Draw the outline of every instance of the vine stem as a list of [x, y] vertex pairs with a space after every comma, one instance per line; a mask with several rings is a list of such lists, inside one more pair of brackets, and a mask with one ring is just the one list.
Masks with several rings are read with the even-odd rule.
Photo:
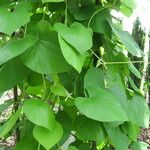
[[[16, 112], [18, 110], [19, 106], [18, 95], [18, 90], [16, 85], [13, 89], [14, 97], [14, 111]], [[20, 138], [20, 131], [18, 126], [16, 129], [16, 141], [19, 142]], [[19, 120], [19, 118], [17, 121], [18, 124]]]
[[97, 59], [101, 61], [101, 64], [107, 65], [111, 65], [124, 64], [130, 64], [133, 63], [131, 64], [145, 63], [150, 64], [149, 60], [148, 62], [142, 61], [136, 61], [122, 62], [106, 62], [101, 59], [91, 48], [90, 51], [94, 54]]
[[45, 77], [46, 76], [42, 75], [43, 81], [43, 94], [42, 98], [44, 101], [46, 94], [46, 87], [47, 89], [46, 84]]
[[38, 149], [36, 150], [40, 150], [40, 142], [38, 145]]
[[114, 3], [105, 7], [103, 7], [94, 12], [90, 19], [89, 19], [87, 27], [89, 28], [92, 20], [95, 16], [96, 14], [106, 9], [112, 8], [115, 4], [117, 1], [118, 0], [115, 0]]
[[66, 5], [65, 14], [65, 25], [67, 25], [68, 21], [67, 16], [68, 18], [68, 12], [67, 8], [68, 10], [67, 0], [65, 0]]

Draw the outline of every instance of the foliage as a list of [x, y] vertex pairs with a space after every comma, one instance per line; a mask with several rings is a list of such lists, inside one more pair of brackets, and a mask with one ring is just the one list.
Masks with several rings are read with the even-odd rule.
[[[135, 4], [133, 0], [100, 0], [18, 0], [0, 0], [0, 34], [1, 38], [0, 59], [0, 94], [14, 87], [14, 100], [10, 100], [10, 104], [8, 102], [0, 106], [0, 110], [5, 111], [13, 102], [14, 106], [14, 110], [12, 114], [5, 124], [0, 127], [0, 138], [6, 138], [16, 131], [17, 136], [19, 137], [16, 146], [12, 149], [17, 150], [54, 150], [61, 149], [61, 146], [73, 135], [74, 141], [69, 145], [68, 150], [98, 150], [105, 149], [128, 150], [129, 147], [134, 150], [142, 144], [142, 149], [145, 145], [136, 141], [141, 127], [148, 127], [149, 123], [149, 108], [139, 89], [135, 84], [131, 77], [131, 72], [137, 78], [141, 77], [139, 71], [135, 68], [130, 59], [125, 53], [129, 53], [133, 56], [139, 58], [143, 57], [143, 52], [132, 38], [129, 33], [121, 30], [113, 22], [110, 12], [113, 8], [129, 16], [135, 8]], [[17, 94], [16, 86], [20, 92]]]

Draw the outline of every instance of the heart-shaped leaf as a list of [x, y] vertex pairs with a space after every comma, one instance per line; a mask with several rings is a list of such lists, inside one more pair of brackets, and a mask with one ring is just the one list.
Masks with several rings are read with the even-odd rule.
[[105, 90], [103, 89], [97, 88], [93, 94], [90, 98], [85, 98], [81, 97], [77, 98], [76, 99], [75, 103], [78, 109], [86, 116], [92, 119], [103, 122], [121, 121], [127, 121], [128, 119], [126, 112], [124, 110], [119, 102], [118, 98], [113, 95]]
[[69, 71], [71, 67], [66, 61], [62, 54], [59, 44], [57, 34], [47, 21], [42, 20], [37, 24], [36, 29], [37, 34], [38, 38], [38, 42], [37, 42], [26, 52], [21, 56], [21, 58], [25, 65], [30, 68], [30, 69], [39, 73], [46, 74], [52, 74]]
[[39, 126], [35, 126], [34, 130], [33, 131], [33, 135], [36, 140], [47, 150], [51, 150], [49, 149], [52, 148], [61, 138], [63, 134], [63, 130], [61, 126], [58, 122], [55, 122], [55, 125], [52, 131], [51, 132], [45, 128]]
[[81, 54], [82, 54], [88, 50], [92, 47], [92, 32], [90, 28], [88, 28], [84, 27], [81, 23], [75, 22], [70, 26], [70, 28], [65, 25], [61, 23], [56, 23], [54, 26], [55, 29], [62, 38], [71, 45]]
[[46, 128], [51, 131], [53, 129], [55, 121], [55, 118], [53, 113], [48, 105], [49, 104], [47, 104], [41, 100], [32, 99], [28, 99], [30, 100], [27, 100], [23, 106], [23, 111], [29, 120], [35, 124]]
[[71, 65], [80, 73], [82, 69], [86, 56], [86, 54], [82, 54], [82, 55], [79, 53], [68, 43], [61, 37], [59, 35], [59, 41], [60, 45], [63, 55], [68, 63]]

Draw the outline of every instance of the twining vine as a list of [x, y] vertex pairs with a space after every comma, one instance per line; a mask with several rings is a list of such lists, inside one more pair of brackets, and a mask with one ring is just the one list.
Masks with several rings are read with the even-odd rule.
[[143, 52], [132, 38], [128, 32], [122, 30], [115, 22], [110, 12], [114, 9], [129, 17], [135, 9], [135, 2], [132, 0], [111, 0], [83, 0], [22, 0], [18, 1], [10, 0], [1, 0], [0, 4], [0, 95], [8, 91], [13, 89], [14, 93], [14, 99], [10, 99], [0, 106], [0, 113], [13, 105], [12, 113], [0, 128], [0, 138], [4, 140], [10, 136], [15, 134], [17, 138], [15, 145], [8, 149], [17, 150], [99, 150], [129, 150], [127, 149], [136, 150], [138, 146], [146, 149], [147, 144], [137, 140], [140, 133], [141, 126], [147, 128], [149, 124], [149, 108], [139, 88], [131, 77], [141, 79], [141, 74], [134, 64], [139, 63], [147, 63], [141, 60], [137, 61], [132, 60], [129, 56], [140, 58], [144, 57]]

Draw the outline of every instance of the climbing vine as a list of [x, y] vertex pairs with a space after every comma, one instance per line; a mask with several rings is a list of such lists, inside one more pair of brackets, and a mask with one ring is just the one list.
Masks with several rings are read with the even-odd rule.
[[132, 38], [128, 32], [122, 30], [114, 23], [110, 11], [114, 9], [123, 13], [129, 17], [135, 8], [135, 4], [133, 0], [56, 0], [0, 0], [0, 94], [12, 89], [14, 92], [14, 99], [11, 99], [0, 106], [1, 110], [3, 111], [13, 104], [14, 108], [11, 115], [0, 128], [0, 138], [5, 139], [16, 132], [16, 145], [11, 149], [18, 150], [59, 150], [63, 149], [74, 150], [127, 150], [129, 149], [136, 150], [140, 147], [147, 147], [147, 145], [137, 141], [140, 131], [140, 127], [148, 127], [149, 123], [149, 108], [141, 92], [132, 78], [133, 76], [141, 80], [141, 75], [134, 65], [134, 63], [139, 63], [130, 60], [129, 54], [135, 57], [140, 58], [144, 56], [143, 52]]

